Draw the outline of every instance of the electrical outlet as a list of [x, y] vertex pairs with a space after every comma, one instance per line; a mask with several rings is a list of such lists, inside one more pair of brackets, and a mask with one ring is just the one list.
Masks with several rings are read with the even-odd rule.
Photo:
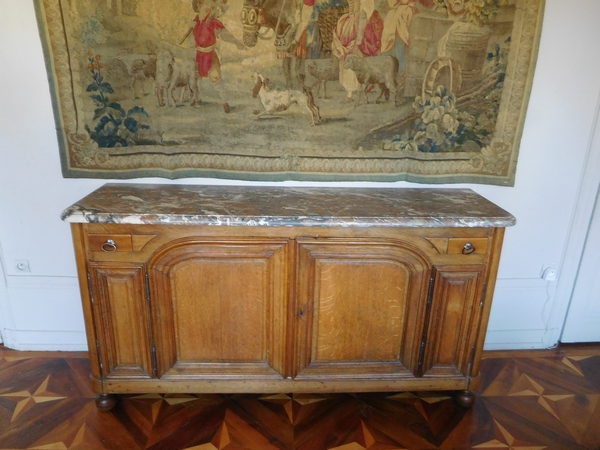
[[556, 269], [551, 267], [550, 267], [543, 269], [542, 278], [546, 281], [554, 281], [558, 278], [557, 277], [558, 274]]
[[15, 262], [15, 266], [18, 271], [22, 273], [29, 273], [31, 272], [29, 262], [28, 260], [16, 260]]

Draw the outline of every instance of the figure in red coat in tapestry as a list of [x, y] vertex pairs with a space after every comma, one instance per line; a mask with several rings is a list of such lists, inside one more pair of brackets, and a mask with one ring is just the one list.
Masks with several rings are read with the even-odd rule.
[[230, 113], [230, 107], [225, 97], [221, 82], [221, 63], [216, 47], [219, 39], [233, 44], [241, 50], [245, 48], [241, 41], [236, 38], [226, 29], [224, 25], [219, 19], [228, 9], [227, 0], [193, 0], [192, 5], [194, 10], [197, 14], [193, 21], [193, 25], [184, 40], [189, 39], [196, 50], [196, 60], [198, 68], [198, 74], [201, 80], [208, 78], [211, 82], [222, 101], [225, 113]]
[[383, 29], [383, 21], [375, 9], [374, 0], [348, 0], [349, 12], [340, 17], [334, 31], [332, 46], [333, 55], [340, 60], [340, 82], [346, 91], [347, 95], [346, 102], [352, 101], [352, 96], [359, 88], [359, 83], [353, 70], [344, 67], [344, 62], [351, 53], [361, 56], [375, 56], [380, 52]]

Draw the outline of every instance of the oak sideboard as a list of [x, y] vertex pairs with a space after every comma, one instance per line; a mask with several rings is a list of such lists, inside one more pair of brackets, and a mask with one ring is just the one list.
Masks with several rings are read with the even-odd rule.
[[91, 364], [91, 379], [101, 411], [114, 407], [118, 393], [289, 393], [443, 390], [457, 391], [456, 400], [467, 408], [475, 399], [471, 391], [477, 382], [505, 227], [515, 224], [515, 217], [468, 189], [321, 188], [123, 184], [105, 185], [63, 211], [62, 219], [71, 223]]

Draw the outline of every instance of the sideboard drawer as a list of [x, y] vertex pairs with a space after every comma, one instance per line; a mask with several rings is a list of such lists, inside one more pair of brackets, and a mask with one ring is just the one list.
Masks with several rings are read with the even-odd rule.
[[459, 254], [461, 253], [466, 255], [473, 254], [487, 254], [488, 248], [488, 238], [450, 238], [448, 242], [448, 254]]
[[132, 237], [131, 234], [88, 234], [88, 247], [91, 252], [103, 252], [107, 253], [122, 252], [129, 252], [133, 251]]

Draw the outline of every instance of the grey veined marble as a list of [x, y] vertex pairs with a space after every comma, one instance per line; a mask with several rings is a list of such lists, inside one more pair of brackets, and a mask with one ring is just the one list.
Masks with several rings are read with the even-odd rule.
[[107, 184], [65, 210], [60, 217], [67, 222], [84, 223], [165, 224], [243, 226], [303, 226], [394, 227], [505, 227], [517, 223], [512, 215], [469, 189], [341, 188], [337, 187], [325, 188], [173, 185], [154, 184]]

